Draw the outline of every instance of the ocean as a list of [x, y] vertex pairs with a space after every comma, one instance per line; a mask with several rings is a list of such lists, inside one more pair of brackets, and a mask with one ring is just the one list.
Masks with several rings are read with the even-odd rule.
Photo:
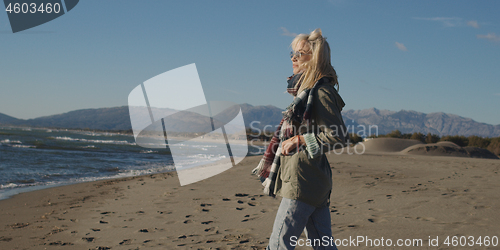
[[[169, 149], [149, 149], [141, 147], [135, 144], [134, 136], [116, 133], [81, 131], [76, 130], [6, 127], [0, 127], [0, 200], [22, 192], [51, 187], [91, 181], [175, 171], [174, 164]], [[206, 142], [176, 143], [168, 146], [185, 149], [186, 155], [179, 158], [176, 163], [178, 167], [188, 168], [223, 159], [227, 153], [227, 149], [225, 145]], [[248, 146], [249, 156], [263, 151], [261, 147], [242, 145], [230, 145], [237, 150], [243, 150]], [[209, 150], [210, 154], [205, 153]]]

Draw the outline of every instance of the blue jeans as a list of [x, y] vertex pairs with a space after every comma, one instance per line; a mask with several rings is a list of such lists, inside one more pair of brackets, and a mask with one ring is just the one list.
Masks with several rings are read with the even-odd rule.
[[[331, 220], [329, 206], [318, 208], [297, 200], [293, 200], [286, 198], [282, 198], [275, 220], [272, 233], [266, 250], [280, 250], [284, 249], [288, 250], [293, 249], [297, 246], [303, 246], [312, 245], [315, 250], [323, 249], [337, 250], [331, 232]], [[304, 240], [298, 240], [305, 227], [309, 244]]]

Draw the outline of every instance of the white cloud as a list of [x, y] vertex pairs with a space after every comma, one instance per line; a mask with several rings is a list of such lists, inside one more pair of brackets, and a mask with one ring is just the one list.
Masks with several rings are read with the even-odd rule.
[[405, 45], [401, 43], [397, 42], [395, 42], [395, 44], [399, 50], [403, 51], [407, 51], [407, 49]]
[[473, 20], [467, 22], [467, 26], [473, 27], [475, 28], [479, 28], [479, 25], [477, 21]]
[[495, 42], [500, 42], [500, 36], [498, 36], [494, 33], [489, 33], [486, 35], [477, 35], [477, 38], [480, 39], [484, 39], [489, 40]]
[[423, 20], [430, 21], [440, 22], [446, 27], [454, 27], [461, 26], [462, 24], [462, 18], [452, 17], [438, 17], [426, 18], [414, 17], [413, 19], [419, 20]]
[[285, 27], [279, 27], [281, 28], [283, 32], [282, 35], [286, 36], [295, 37], [299, 34], [295, 33], [292, 33], [288, 31]]

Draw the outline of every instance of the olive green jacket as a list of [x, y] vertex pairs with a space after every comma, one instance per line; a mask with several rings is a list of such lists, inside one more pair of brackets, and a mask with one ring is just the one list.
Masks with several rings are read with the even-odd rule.
[[336, 146], [344, 146], [348, 138], [347, 131], [341, 115], [341, 111], [345, 104], [340, 96], [331, 84], [324, 84], [319, 87], [314, 95], [311, 118], [311, 122], [309, 126], [302, 125], [299, 129], [299, 134], [303, 135], [306, 141], [306, 147], [301, 147], [298, 153], [286, 156], [280, 155], [280, 167], [276, 177], [275, 194], [287, 198], [301, 201], [313, 206], [320, 207], [327, 205], [329, 202], [330, 193], [332, 188], [332, 174], [330, 165], [325, 154]]

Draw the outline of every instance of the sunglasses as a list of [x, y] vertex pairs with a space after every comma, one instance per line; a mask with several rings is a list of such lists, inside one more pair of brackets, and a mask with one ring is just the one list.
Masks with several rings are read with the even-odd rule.
[[303, 55], [309, 55], [312, 53], [305, 53], [297, 51], [291, 51], [290, 54], [290, 58], [296, 57], [299, 58]]

